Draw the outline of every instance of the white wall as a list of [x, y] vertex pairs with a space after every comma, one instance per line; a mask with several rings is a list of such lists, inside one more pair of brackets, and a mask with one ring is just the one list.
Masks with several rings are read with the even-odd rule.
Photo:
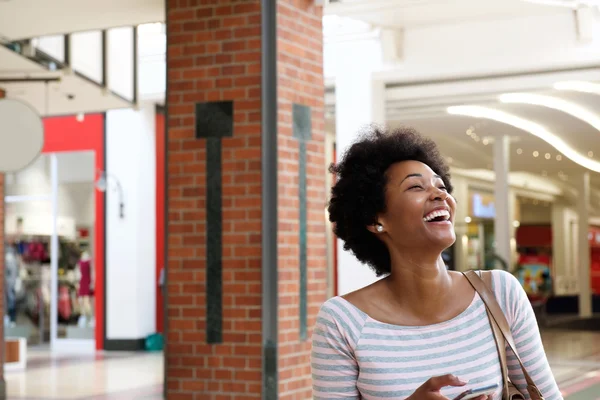
[[[57, 153], [59, 186], [58, 191], [58, 213], [59, 221], [74, 225], [65, 231], [71, 231], [78, 227], [93, 227], [95, 221], [94, 154], [90, 152]], [[42, 154], [38, 159], [25, 169], [15, 174], [8, 174], [6, 178], [5, 194], [8, 196], [19, 195], [29, 196], [50, 195], [52, 190], [50, 171], [50, 157]], [[51, 220], [52, 210], [50, 201], [26, 201], [28, 202], [10, 203], [6, 204], [5, 208], [7, 224], [7, 230], [14, 225], [14, 220], [19, 217], [24, 218], [26, 226], [36, 226], [35, 219], [44, 224]], [[50, 227], [40, 227], [39, 234], [49, 231]]]
[[140, 339], [156, 331], [155, 307], [156, 291], [155, 267], [156, 219], [155, 112], [154, 104], [144, 104], [139, 112], [131, 109], [111, 111], [107, 112], [106, 141], [107, 172], [115, 177], [121, 183], [124, 193], [125, 215], [124, 219], [119, 219], [119, 197], [117, 191], [111, 190], [107, 191], [106, 296], [106, 326], [108, 339]]

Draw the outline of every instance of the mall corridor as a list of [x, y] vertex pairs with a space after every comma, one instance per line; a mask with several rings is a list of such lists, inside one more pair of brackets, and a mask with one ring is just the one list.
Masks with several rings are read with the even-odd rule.
[[[47, 351], [31, 351], [26, 372], [7, 372], [8, 399], [17, 400], [162, 400], [163, 359], [161, 354], [127, 353], [106, 353], [87, 357], [62, 355], [53, 355]], [[566, 400], [600, 400], [600, 333], [595, 332], [546, 330], [542, 333], [548, 357], [557, 381]]]
[[[330, 400], [335, 399], [404, 400], [425, 389], [453, 399], [461, 388], [426, 384], [451, 367], [471, 383], [468, 389], [501, 393], [503, 351], [485, 309], [474, 271], [492, 271], [494, 291], [520, 353], [547, 399], [600, 400], [600, 0], [0, 0], [0, 371], [0, 400], [166, 399], [171, 400]], [[535, 328], [535, 315], [540, 318], [545, 349], [560, 389], [554, 384]], [[511, 380], [523, 386], [526, 374], [511, 368]]]

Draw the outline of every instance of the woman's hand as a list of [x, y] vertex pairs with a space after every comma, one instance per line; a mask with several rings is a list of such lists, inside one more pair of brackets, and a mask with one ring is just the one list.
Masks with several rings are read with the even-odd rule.
[[[416, 390], [407, 400], [447, 400], [449, 399], [441, 394], [441, 389], [448, 386], [459, 387], [465, 386], [468, 383], [463, 381], [453, 375], [450, 374], [436, 377], [432, 377]], [[473, 400], [492, 400], [491, 396], [483, 395]]]

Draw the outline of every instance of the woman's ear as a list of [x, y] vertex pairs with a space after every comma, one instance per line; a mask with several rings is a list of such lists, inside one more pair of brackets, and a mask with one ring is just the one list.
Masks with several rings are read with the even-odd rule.
[[375, 233], [377, 234], [382, 233], [385, 231], [384, 226], [380, 223], [377, 223], [367, 226], [367, 228], [370, 232]]

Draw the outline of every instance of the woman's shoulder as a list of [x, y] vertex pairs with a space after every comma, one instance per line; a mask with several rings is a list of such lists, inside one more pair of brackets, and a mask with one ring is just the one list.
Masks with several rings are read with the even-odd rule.
[[509, 292], [517, 288], [521, 288], [521, 285], [517, 277], [511, 273], [511, 272], [499, 269], [494, 270], [489, 271], [492, 275], [492, 281], [495, 287], [499, 287], [503, 290], [501, 291]]
[[321, 323], [327, 325], [331, 328], [334, 327], [342, 333], [354, 336], [359, 335], [363, 328], [367, 318], [367, 315], [360, 310], [342, 296], [336, 296], [325, 301], [322, 305], [317, 317], [317, 324]]
[[321, 306], [319, 314], [322, 316], [328, 316], [334, 320], [338, 320], [343, 319], [344, 316], [350, 316], [359, 320], [364, 319], [364, 313], [359, 309], [350, 301], [346, 299], [346, 296], [335, 296], [325, 301]]
[[520, 282], [517, 277], [508, 271], [497, 269], [488, 272], [492, 275], [492, 288], [494, 293], [504, 312], [506, 313], [514, 309], [523, 302], [527, 300], [526, 295]]

